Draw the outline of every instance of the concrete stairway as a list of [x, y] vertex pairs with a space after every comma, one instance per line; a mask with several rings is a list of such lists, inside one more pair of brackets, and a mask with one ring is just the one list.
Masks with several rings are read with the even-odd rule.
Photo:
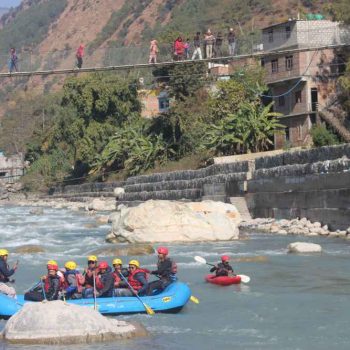
[[245, 198], [246, 197], [230, 197], [229, 200], [231, 204], [235, 205], [235, 206], [241, 215], [243, 221], [247, 221], [252, 219], [251, 215], [248, 208]]

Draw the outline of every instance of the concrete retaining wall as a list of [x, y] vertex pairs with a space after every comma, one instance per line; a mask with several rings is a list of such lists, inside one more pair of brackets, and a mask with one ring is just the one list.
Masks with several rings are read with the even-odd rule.
[[124, 187], [125, 193], [121, 201], [126, 204], [130, 205], [151, 199], [199, 201], [205, 199], [228, 201], [230, 197], [245, 197], [250, 212], [253, 217], [264, 217], [287, 218], [306, 217], [312, 221], [318, 221], [329, 225], [331, 229], [342, 229], [350, 227], [350, 143], [337, 146], [287, 152], [270, 156], [253, 157], [253, 159], [235, 161], [230, 163], [215, 164], [203, 169], [172, 172], [130, 177], [123, 183], [94, 183], [56, 188], [51, 192], [55, 196], [113, 196], [113, 188], [118, 187]]

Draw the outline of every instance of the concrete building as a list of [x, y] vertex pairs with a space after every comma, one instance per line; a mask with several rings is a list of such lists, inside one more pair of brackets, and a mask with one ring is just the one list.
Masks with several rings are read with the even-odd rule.
[[23, 155], [21, 154], [15, 155], [10, 157], [6, 157], [0, 150], [0, 184], [7, 183], [12, 183], [18, 180], [24, 173], [24, 164]]
[[311, 138], [309, 132], [312, 126], [317, 120], [317, 111], [327, 107], [335, 96], [337, 78], [345, 69], [345, 64], [340, 52], [339, 48], [346, 35], [350, 38], [350, 31], [339, 23], [326, 20], [313, 20], [309, 21], [299, 20], [292, 20], [262, 29], [264, 50], [265, 54], [260, 61], [266, 72], [266, 82], [269, 88], [269, 96], [273, 96], [274, 111], [284, 114], [280, 121], [285, 127], [285, 132], [275, 136], [275, 148], [278, 149], [288, 145], [293, 146], [300, 146], [307, 145]]

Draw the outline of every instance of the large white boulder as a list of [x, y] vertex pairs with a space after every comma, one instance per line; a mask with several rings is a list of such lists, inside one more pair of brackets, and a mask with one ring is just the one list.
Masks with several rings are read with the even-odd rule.
[[288, 251], [291, 253], [319, 253], [322, 251], [322, 247], [318, 244], [301, 242], [295, 242], [288, 245]]
[[146, 335], [146, 331], [141, 325], [128, 323], [126, 322], [104, 317], [98, 312], [91, 308], [71, 304], [67, 304], [62, 301], [53, 301], [44, 303], [39, 302], [25, 304], [22, 309], [9, 319], [2, 333], [4, 339], [10, 343], [33, 344], [62, 344], [85, 343], [95, 341], [106, 341], [131, 338], [137, 336]]
[[116, 187], [114, 190], [114, 195], [115, 195], [117, 199], [123, 196], [125, 192], [124, 188], [120, 187]]
[[120, 215], [113, 216], [112, 231], [108, 236], [108, 241], [119, 242], [139, 243], [148, 242], [188, 242], [229, 240], [238, 239], [239, 233], [238, 226], [241, 220], [240, 214], [234, 205], [220, 202], [207, 201], [201, 202], [183, 202], [156, 200], [150, 200], [135, 207], [126, 209], [122, 209]]

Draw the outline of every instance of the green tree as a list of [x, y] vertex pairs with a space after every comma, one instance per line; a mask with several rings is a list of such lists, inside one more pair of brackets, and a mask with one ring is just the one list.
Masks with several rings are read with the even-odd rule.
[[327, 129], [328, 128], [324, 125], [316, 125], [318, 126], [314, 126], [311, 130], [311, 134], [314, 145], [314, 146], [319, 147], [338, 144], [339, 142], [338, 138], [337, 137], [334, 133]]

